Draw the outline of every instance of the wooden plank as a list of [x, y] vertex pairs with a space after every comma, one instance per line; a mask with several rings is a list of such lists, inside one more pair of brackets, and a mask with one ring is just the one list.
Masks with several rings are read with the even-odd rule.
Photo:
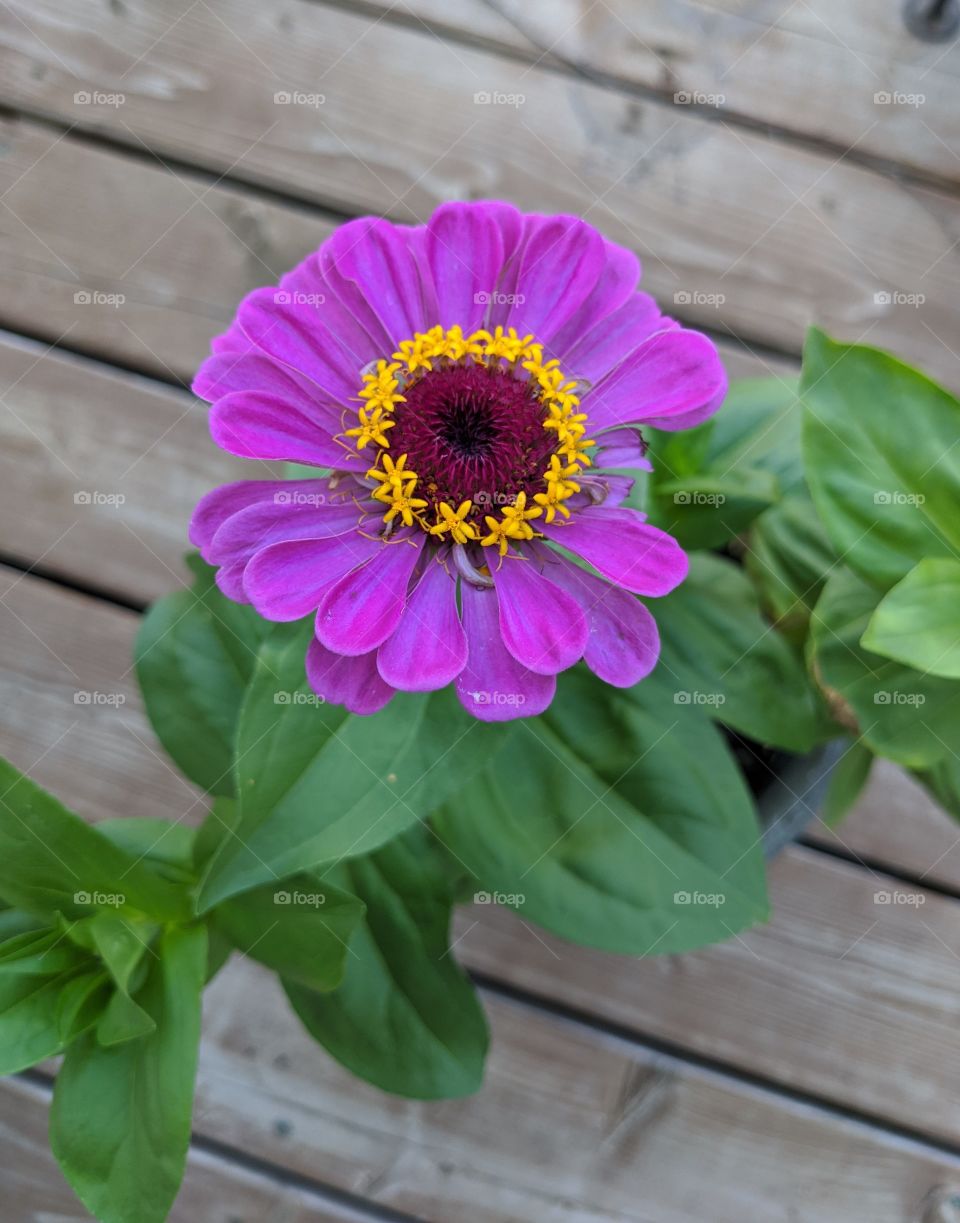
[[[944, 192], [903, 183], [846, 162], [669, 106], [469, 47], [453, 47], [421, 29], [400, 28], [302, 0], [290, 0], [281, 21], [253, 0], [216, 0], [184, 9], [175, 19], [151, 6], [124, 6], [121, 15], [92, 0], [77, 2], [66, 16], [55, 0], [13, 0], [0, 21], [5, 100], [122, 141], [317, 202], [422, 220], [441, 199], [503, 194], [527, 209], [580, 211], [612, 237], [636, 247], [647, 263], [647, 285], [664, 300], [691, 293], [688, 316], [704, 324], [796, 351], [807, 323], [890, 347], [956, 386], [959, 372], [952, 348], [960, 311], [954, 290], [960, 258], [960, 202]], [[75, 105], [77, 91], [124, 94], [122, 104]], [[522, 105], [476, 103], [477, 94], [523, 97]], [[322, 95], [323, 103], [275, 103], [275, 95]]]
[[[369, 0], [363, 6], [372, 14], [395, 20], [402, 14], [454, 35], [478, 39], [549, 64], [558, 63], [658, 93], [669, 99], [682, 92], [709, 108], [713, 96], [720, 114], [747, 118], [854, 151], [854, 157], [900, 162], [917, 173], [954, 181], [960, 180], [960, 118], [954, 101], [960, 68], [960, 42], [928, 43], [907, 34], [899, 5], [878, 6], [865, 0], [839, 5], [832, 0], [815, 0], [760, 8], [750, 0], [687, 0], [681, 13], [671, 6], [638, 6], [630, 0], [607, 0], [600, 6], [585, 0], [500, 0], [496, 10], [478, 0], [451, 6], [440, 0], [404, 0], [390, 7]], [[876, 94], [892, 96], [890, 102], [876, 102]]]
[[428, 1221], [467, 1219], [472, 1223], [611, 1223], [615, 1220], [642, 1223], [729, 1223], [801, 1219], [808, 1223], [898, 1223], [918, 1217], [938, 1187], [960, 1183], [960, 1160], [724, 1076], [487, 995], [493, 1038], [485, 1086], [468, 1100], [426, 1104], [388, 1097], [347, 1075], [305, 1036], [290, 1013], [275, 981], [255, 965], [233, 961], [209, 989], [208, 1020], [199, 1073], [198, 1126], [223, 1141]]
[[46, 346], [6, 336], [0, 343], [0, 444], [3, 478], [0, 496], [4, 526], [3, 547], [7, 555], [133, 601], [149, 600], [184, 583], [183, 554], [188, 550], [187, 527], [193, 507], [206, 490], [229, 480], [282, 474], [282, 465], [248, 463], [219, 451], [208, 435], [205, 404], [162, 384], [48, 350]]
[[[293, 204], [285, 204], [184, 171], [170, 173], [157, 161], [91, 144], [26, 119], [0, 119], [0, 196], [7, 206], [0, 210], [0, 324], [52, 341], [62, 339], [70, 348], [122, 363], [167, 380], [178, 379], [187, 384], [207, 353], [211, 337], [225, 329], [241, 297], [253, 287], [274, 281], [324, 241], [336, 223], [331, 216]], [[733, 375], [780, 373], [792, 368], [788, 361], [762, 356], [731, 342], [721, 346]], [[682, 315], [683, 307], [668, 301], [663, 308]], [[79, 182], [89, 187], [77, 198], [75, 184]], [[74, 302], [77, 293], [88, 294], [90, 301]]]
[[0, 119], [0, 199], [0, 324], [114, 360], [162, 378], [189, 381], [208, 351], [210, 338], [225, 329], [240, 298], [253, 287], [272, 282], [322, 242], [332, 229], [331, 220], [194, 174], [168, 171], [159, 161], [90, 145], [44, 125], [14, 118]]
[[200, 822], [208, 803], [166, 760], [141, 709], [131, 662], [137, 617], [131, 613], [0, 566], [0, 694], [0, 753], [88, 819], [140, 816]]
[[812, 843], [841, 851], [914, 876], [921, 882], [960, 893], [960, 827], [905, 771], [887, 761], [879, 760], [874, 764], [868, 784], [856, 805], [837, 828], [830, 829], [818, 823], [809, 837]]
[[470, 968], [656, 1039], [670, 1042], [814, 1095], [955, 1142], [960, 1136], [960, 1105], [943, 1083], [943, 1069], [960, 1055], [960, 1001], [955, 986], [960, 933], [960, 903], [800, 847], [790, 847], [777, 859], [770, 871], [772, 922], [716, 947], [680, 957], [658, 957], [633, 961], [598, 955], [556, 939], [503, 911], [460, 912], [457, 923], [458, 955]]
[[[0, 1197], [5, 1223], [83, 1223], [94, 1218], [85, 1211], [68, 1186], [48, 1149], [47, 1131], [49, 1092], [39, 1085], [19, 1078], [0, 1081], [0, 1144], [3, 1154], [0, 1170]], [[298, 1188], [277, 1183], [266, 1176], [234, 1164], [202, 1150], [192, 1148], [183, 1187], [169, 1217], [169, 1223], [254, 1223], [361, 1223], [372, 1216], [331, 1202]]]
[[[942, 1073], [960, 1047], [960, 999], [954, 986], [960, 935], [960, 902], [918, 889], [902, 889], [885, 877], [796, 846], [779, 858], [772, 872], [773, 923], [718, 947], [683, 957], [638, 961], [608, 956], [562, 943], [502, 910], [485, 905], [459, 915], [456, 932], [458, 956], [479, 972], [619, 1025], [854, 1109], [954, 1142], [960, 1137], [960, 1105]], [[102, 729], [90, 735], [82, 721], [74, 731], [73, 677], [26, 642], [3, 653], [14, 661], [5, 680], [12, 690], [0, 709], [16, 708], [0, 726], [0, 751], [29, 768], [23, 741], [8, 745], [20, 725], [39, 727], [52, 745], [69, 728], [64, 744], [53, 746], [36, 770], [40, 782], [50, 785], [86, 814], [103, 811], [102, 786], [112, 784], [112, 813], [141, 813], [145, 789], [167, 794], [166, 810], [176, 816], [190, 803], [181, 783], [156, 760], [146, 728], [130, 738], [126, 768], [120, 768], [115, 754], [122, 730], [104, 715]], [[127, 617], [131, 634], [135, 616], [51, 587], [25, 577], [16, 589], [23, 613], [71, 660], [87, 656], [87, 634], [96, 634], [103, 660], [98, 682], [105, 691], [118, 690], [127, 659], [119, 617]], [[923, 903], [877, 903], [875, 894], [900, 892]], [[132, 692], [122, 715], [132, 723], [137, 705]]]
[[[182, 556], [188, 547], [186, 528], [194, 505], [207, 490], [229, 480], [282, 474], [282, 465], [253, 464], [223, 454], [208, 437], [205, 405], [171, 388], [9, 336], [0, 335], [0, 513], [4, 526], [2, 546], [8, 556], [85, 585], [92, 585], [135, 602], [152, 599], [183, 582]], [[767, 372], [767, 364], [734, 352], [728, 362], [732, 372]]]

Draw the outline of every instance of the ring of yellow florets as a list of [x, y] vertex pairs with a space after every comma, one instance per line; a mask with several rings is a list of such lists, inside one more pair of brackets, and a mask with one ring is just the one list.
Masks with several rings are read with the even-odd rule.
[[[586, 437], [588, 416], [579, 411], [578, 382], [567, 377], [555, 359], [543, 362], [543, 346], [530, 335], [520, 337], [513, 328], [476, 331], [466, 336], [458, 325], [447, 329], [437, 326], [401, 342], [391, 361], [382, 360], [362, 375], [357, 424], [344, 430], [343, 436], [357, 453], [370, 446], [376, 449], [376, 460], [366, 474], [377, 485], [371, 495], [385, 507], [382, 521], [390, 527], [419, 525], [432, 536], [458, 544], [477, 542], [484, 547], [496, 547], [503, 556], [512, 541], [530, 540], [538, 534], [529, 523], [540, 518], [549, 525], [558, 515], [569, 519], [571, 512], [565, 502], [582, 488], [575, 477], [592, 463], [588, 452], [596, 443]], [[522, 491], [496, 514], [483, 516], [487, 532], [469, 520], [474, 504], [468, 499], [455, 506], [444, 501], [434, 504], [418, 494], [418, 474], [406, 466], [409, 456], [405, 453], [395, 459], [390, 453], [389, 430], [395, 427], [396, 406], [405, 402], [404, 391], [439, 366], [472, 361], [484, 365], [498, 364], [531, 381], [544, 408], [543, 430], [555, 433], [555, 447], [542, 474], [543, 486], [527, 505], [527, 493]]]

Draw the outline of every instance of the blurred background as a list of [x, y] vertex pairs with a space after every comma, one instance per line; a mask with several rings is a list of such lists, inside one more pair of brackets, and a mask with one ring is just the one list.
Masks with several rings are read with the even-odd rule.
[[[806, 325], [892, 350], [960, 391], [960, 5], [954, 0], [514, 0], [0, 0], [0, 751], [91, 819], [134, 814], [199, 820], [204, 804], [162, 757], [139, 706], [129, 660], [139, 612], [154, 596], [183, 583], [186, 519], [203, 491], [251, 470], [213, 447], [189, 379], [247, 290], [274, 281], [347, 218], [368, 212], [421, 223], [442, 200], [501, 196], [530, 211], [577, 213], [642, 258], [645, 286], [671, 315], [714, 336], [733, 375], [794, 380]], [[840, 832], [815, 831], [773, 866], [774, 922], [717, 948], [676, 959], [624, 960], [571, 947], [490, 906], [461, 914], [455, 951], [482, 982], [495, 1036], [486, 1088], [473, 1100], [424, 1106], [392, 1099], [349, 1078], [301, 1033], [275, 986], [251, 963], [230, 965], [209, 993], [190, 1172], [173, 1218], [181, 1223], [413, 1219], [478, 1223], [701, 1223], [943, 1223], [960, 1218], [960, 1107], [948, 1070], [960, 1051], [960, 852], [955, 827], [894, 768], [882, 768]], [[83, 1219], [45, 1148], [49, 1076], [33, 1073], [0, 1083], [0, 1217], [12, 1223]]]

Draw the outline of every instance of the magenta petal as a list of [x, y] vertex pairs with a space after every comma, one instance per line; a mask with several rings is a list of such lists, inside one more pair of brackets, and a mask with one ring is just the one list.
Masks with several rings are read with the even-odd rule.
[[406, 691], [432, 691], [446, 686], [463, 670], [467, 659], [467, 640], [457, 612], [457, 581], [436, 561], [428, 561], [425, 570], [410, 594], [396, 630], [379, 648], [377, 665], [383, 678], [394, 687]]
[[257, 350], [216, 352], [202, 363], [192, 385], [192, 390], [198, 397], [213, 403], [229, 394], [244, 391], [267, 391], [302, 410], [306, 415], [327, 414], [340, 410], [319, 386], [302, 373]]
[[551, 579], [566, 589], [578, 600], [588, 617], [590, 632], [584, 656], [587, 666], [603, 681], [617, 687], [630, 687], [642, 680], [652, 671], [658, 659], [660, 646], [656, 623], [651, 613], [636, 597], [588, 573], [558, 556], [547, 570]]
[[583, 335], [563, 356], [563, 366], [567, 372], [590, 383], [596, 382], [623, 361], [625, 357], [653, 333], [664, 328], [664, 320], [654, 299], [645, 293], [639, 292], [632, 295], [622, 306]]
[[596, 468], [636, 468], [647, 471], [653, 471], [653, 465], [645, 456], [645, 444], [640, 429], [630, 425], [600, 433], [596, 437], [597, 448], [593, 455], [593, 460]]
[[311, 688], [327, 702], [344, 706], [351, 712], [358, 715], [370, 715], [382, 709], [394, 695], [395, 690], [382, 679], [377, 669], [375, 652], [355, 657], [346, 657], [331, 652], [314, 638], [308, 647], [306, 658], [306, 675]]
[[604, 241], [597, 231], [577, 217], [557, 216], [545, 219], [533, 229], [521, 252], [515, 302], [510, 309], [508, 321], [521, 335], [531, 333], [543, 344], [549, 345], [556, 333], [573, 316], [596, 285], [604, 266]]
[[607, 319], [635, 294], [640, 277], [640, 264], [633, 252], [614, 243], [604, 240], [604, 266], [596, 285], [574, 314], [557, 332], [551, 344], [551, 352], [567, 367], [566, 355], [587, 333]]
[[272, 501], [276, 494], [289, 488], [289, 482], [278, 480], [263, 481], [251, 480], [230, 483], [216, 488], [205, 494], [195, 508], [189, 526], [189, 540], [207, 560], [205, 550], [218, 530], [228, 518], [254, 504]]
[[646, 524], [641, 512], [625, 507], [611, 508], [598, 507], [581, 511], [570, 521], [561, 525], [559, 521], [539, 527], [547, 537], [585, 560], [613, 583], [635, 593], [652, 597], [665, 596], [685, 579], [689, 568], [687, 557], [674, 539], [661, 529]]
[[425, 249], [435, 288], [438, 311], [437, 320], [444, 328], [459, 324], [467, 334], [482, 326], [505, 260], [503, 236], [496, 214], [483, 204], [450, 203], [442, 205], [433, 215], [427, 228]]
[[317, 609], [316, 635], [323, 644], [336, 653], [354, 656], [376, 649], [396, 630], [405, 606], [410, 578], [424, 545], [425, 535], [420, 532], [381, 547], [375, 562], [347, 574], [330, 588]]
[[342, 346], [324, 323], [319, 306], [311, 303], [311, 296], [292, 289], [273, 288], [257, 290], [249, 294], [240, 305], [237, 320], [244, 333], [255, 347], [282, 364], [306, 375], [323, 390], [332, 402], [346, 405], [355, 398], [361, 384], [360, 371], [370, 358], [367, 349], [360, 353], [351, 353]]
[[342, 289], [345, 283], [355, 286], [348, 305], [356, 312], [359, 300], [377, 319], [390, 344], [381, 355], [388, 358], [395, 344], [424, 329], [426, 324], [420, 271], [412, 250], [409, 230], [381, 219], [363, 218], [342, 227], [335, 233], [324, 247], [324, 253], [329, 255]]
[[504, 644], [514, 658], [529, 670], [543, 675], [553, 675], [571, 666], [582, 657], [588, 636], [587, 622], [577, 601], [543, 576], [532, 560], [518, 556], [506, 556], [500, 565], [492, 568], [499, 606], [499, 625]]
[[222, 449], [244, 458], [298, 462], [311, 465], [363, 471], [370, 463], [361, 457], [352, 457], [345, 444], [334, 440], [334, 433], [340, 430], [336, 424], [323, 425], [268, 392], [249, 391], [230, 394], [219, 400], [211, 407], [209, 417], [211, 436]]
[[482, 721], [506, 721], [540, 714], [549, 706], [556, 689], [556, 677], [537, 674], [523, 667], [507, 650], [500, 635], [497, 592], [491, 588], [479, 589], [462, 581], [461, 592], [463, 624], [468, 640], [468, 660], [456, 683], [458, 698], [468, 711]]
[[606, 428], [625, 424], [645, 422], [662, 429], [676, 429], [681, 419], [686, 427], [706, 419], [719, 407], [727, 388], [727, 378], [714, 344], [701, 333], [679, 329], [656, 332], [634, 350], [613, 372], [602, 379], [583, 399], [583, 408], [594, 428]]
[[[346, 534], [357, 529], [361, 516], [361, 510], [351, 501], [317, 505], [292, 501], [293, 494], [282, 490], [273, 500], [252, 505], [232, 516], [218, 530], [209, 546], [207, 557], [212, 564], [224, 565], [250, 559], [256, 552], [275, 543], [305, 539], [323, 539]], [[326, 482], [317, 482], [323, 489]]]
[[264, 617], [273, 621], [289, 621], [299, 619], [316, 610], [329, 587], [351, 570], [365, 563], [383, 547], [381, 541], [368, 539], [358, 533], [328, 539], [289, 541], [271, 545], [257, 552], [247, 565], [244, 574], [244, 589], [249, 600]]

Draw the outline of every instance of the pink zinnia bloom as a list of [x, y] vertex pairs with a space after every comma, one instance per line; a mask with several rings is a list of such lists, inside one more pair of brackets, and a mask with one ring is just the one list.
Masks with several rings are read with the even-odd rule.
[[713, 343], [662, 315], [651, 297], [638, 291], [638, 260], [577, 217], [524, 215], [503, 202], [442, 205], [426, 226], [405, 227], [368, 217], [345, 224], [275, 287], [251, 292], [197, 375], [193, 390], [212, 405], [209, 427], [217, 444], [237, 456], [317, 466], [332, 473], [306, 480], [238, 482], [212, 491], [197, 506], [190, 533], [229, 599], [251, 603], [267, 620], [288, 621], [317, 613], [305, 671], [316, 693], [361, 715], [376, 712], [399, 690], [426, 692], [455, 682], [460, 701], [476, 717], [493, 721], [541, 713], [553, 699], [557, 674], [582, 659], [602, 680], [626, 688], [650, 674], [660, 645], [653, 616], [635, 596], [664, 596], [685, 578], [688, 561], [674, 540], [624, 504], [633, 480], [609, 469], [650, 469], [641, 424], [672, 431], [698, 425], [719, 407], [728, 384]]

